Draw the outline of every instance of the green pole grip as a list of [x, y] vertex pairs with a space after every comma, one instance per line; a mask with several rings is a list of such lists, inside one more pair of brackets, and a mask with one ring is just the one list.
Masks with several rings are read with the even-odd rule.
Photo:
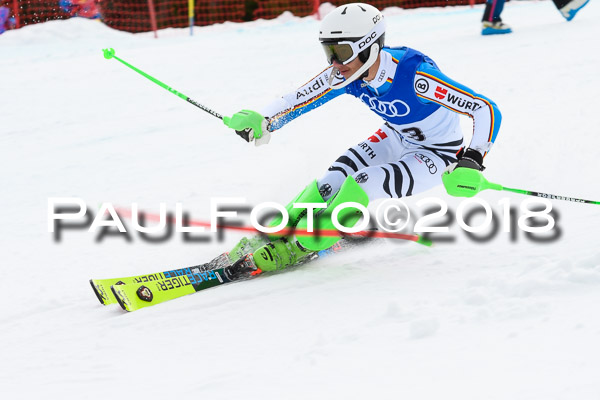
[[525, 195], [534, 196], [548, 199], [569, 201], [573, 202], [600, 205], [600, 201], [588, 200], [566, 196], [562, 196], [520, 189], [508, 188], [498, 184], [487, 181], [480, 171], [474, 169], [458, 167], [451, 172], [444, 172], [442, 176], [442, 180], [448, 194], [457, 197], [472, 197], [481, 191], [488, 189], [502, 191], [507, 191]]
[[486, 189], [501, 190], [503, 186], [487, 181], [483, 175], [479, 170], [462, 167], [457, 167], [451, 172], [444, 172], [442, 175], [442, 181], [447, 191], [451, 196], [460, 197], [473, 197], [481, 191]]

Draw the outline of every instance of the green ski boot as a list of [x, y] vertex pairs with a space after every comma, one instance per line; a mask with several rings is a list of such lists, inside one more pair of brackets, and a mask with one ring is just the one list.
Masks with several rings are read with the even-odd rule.
[[[286, 227], [288, 228], [295, 227], [301, 219], [306, 216], [307, 210], [302, 208], [295, 208], [292, 206], [296, 203], [323, 203], [325, 202], [319, 191], [317, 181], [315, 180], [308, 185], [290, 202], [287, 204], [285, 208], [289, 216], [289, 220]], [[282, 221], [282, 217], [278, 216], [274, 220], [270, 222], [269, 226], [273, 227], [279, 225]], [[279, 239], [283, 235], [271, 234], [268, 236], [272, 240]]]
[[252, 253], [269, 242], [268, 238], [263, 235], [256, 235], [249, 237], [243, 237], [229, 253], [229, 260], [233, 263], [239, 260], [248, 254]]
[[263, 271], [269, 271], [280, 270], [298, 263], [316, 253], [302, 248], [297, 244], [295, 240], [289, 240], [284, 237], [268, 243], [255, 251], [253, 255], [254, 261], [257, 267]]
[[[254, 261], [257, 267], [263, 271], [279, 270], [296, 264], [315, 254], [319, 251], [329, 248], [339, 241], [341, 236], [296, 235], [291, 237], [281, 238], [269, 243], [254, 252]], [[356, 202], [366, 207], [369, 202], [368, 196], [352, 177], [348, 177], [344, 182], [339, 190], [327, 203], [327, 208], [316, 214], [314, 218], [314, 225], [326, 230], [337, 230], [331, 221], [331, 215], [334, 209], [339, 205], [346, 202]], [[355, 225], [360, 218], [362, 214], [352, 207], [347, 207], [338, 214], [338, 220], [345, 226], [349, 228]], [[307, 230], [307, 217], [305, 211], [297, 225], [298, 230]]]
[[[306, 209], [296, 208], [292, 207], [294, 203], [323, 203], [324, 201], [320, 194], [316, 179], [308, 185], [289, 203], [285, 207], [289, 217], [287, 228], [295, 227], [298, 222], [306, 215]], [[273, 234], [269, 234], [268, 238], [263, 235], [257, 235], [250, 237], [243, 237], [229, 253], [229, 257], [232, 263], [237, 261], [247, 254], [254, 253], [270, 242], [274, 242], [282, 238], [282, 235]], [[283, 217], [279, 216], [269, 223], [270, 227], [279, 225]], [[290, 249], [289, 252], [298, 254], [302, 251], [298, 249]], [[290, 259], [289, 255], [284, 255], [282, 259]], [[261, 252], [261, 253], [268, 257], [268, 252]], [[282, 247], [278, 243], [277, 248]], [[292, 255], [291, 259], [296, 258]]]
[[[339, 205], [348, 202], [358, 203], [367, 208], [370, 199], [366, 193], [354, 179], [352, 176], [348, 176], [337, 193], [328, 200], [326, 208], [317, 212], [313, 222], [313, 226], [323, 230], [336, 231], [337, 229], [333, 224], [331, 217], [334, 209]], [[341, 234], [338, 236], [324, 236], [314, 235], [297, 235], [298, 246], [308, 251], [320, 251], [328, 248], [335, 244], [341, 238]], [[338, 221], [345, 227], [350, 228], [354, 226], [362, 216], [361, 212], [352, 207], [346, 207], [337, 216]], [[308, 225], [307, 217], [304, 217], [297, 225], [298, 230], [306, 230]]]

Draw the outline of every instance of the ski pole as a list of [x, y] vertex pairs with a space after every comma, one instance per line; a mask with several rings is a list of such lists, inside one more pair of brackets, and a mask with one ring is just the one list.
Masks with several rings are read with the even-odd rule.
[[483, 190], [489, 189], [501, 191], [507, 191], [527, 195], [551, 199], [562, 200], [580, 203], [595, 204], [600, 205], [600, 201], [595, 201], [576, 198], [568, 196], [562, 196], [527, 190], [510, 188], [494, 183], [488, 181], [479, 170], [468, 168], [457, 168], [451, 172], [445, 172], [442, 176], [442, 180], [447, 191], [450, 195], [458, 197], [472, 197]]
[[210, 114], [219, 119], [223, 120], [223, 116], [220, 114], [197, 102], [184, 94], [179, 92], [160, 81], [137, 68], [116, 56], [115, 55], [115, 51], [112, 47], [107, 49], [103, 49], [104, 57], [105, 59], [109, 59], [113, 58], [145, 77], [151, 81], [162, 87], [172, 93], [192, 104], [204, 111]]
[[582, 199], [566, 196], [562, 196], [526, 190], [503, 187], [502, 186], [502, 190], [517, 193], [534, 196], [551, 199], [563, 200], [568, 201], [580, 203], [595, 204], [600, 204], [600, 201], [595, 201]]

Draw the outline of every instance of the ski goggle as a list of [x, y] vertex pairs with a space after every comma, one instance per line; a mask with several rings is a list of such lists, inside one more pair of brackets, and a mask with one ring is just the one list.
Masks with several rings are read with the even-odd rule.
[[353, 42], [345, 41], [344, 42], [334, 43], [322, 43], [326, 56], [327, 60], [329, 64], [333, 64], [333, 61], [336, 61], [341, 64], [346, 64], [354, 59], [355, 50], [352, 46]]
[[383, 23], [379, 23], [368, 33], [363, 37], [355, 41], [349, 40], [336, 41], [324, 39], [321, 43], [325, 52], [328, 63], [332, 64], [334, 60], [344, 65], [354, 60], [360, 53], [362, 51], [370, 47], [384, 32], [385, 28]]

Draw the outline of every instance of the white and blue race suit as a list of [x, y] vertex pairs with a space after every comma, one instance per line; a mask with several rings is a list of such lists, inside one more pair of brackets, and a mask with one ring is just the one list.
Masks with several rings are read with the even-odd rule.
[[[263, 110], [263, 114], [269, 119], [269, 130], [274, 131], [301, 115], [345, 93], [356, 97], [384, 120], [383, 124], [371, 137], [349, 149], [332, 164], [324, 176], [318, 180], [318, 186], [325, 200], [338, 191], [346, 176], [353, 176], [369, 196], [370, 201], [382, 198], [398, 198], [419, 193], [441, 183], [441, 175], [446, 167], [456, 160], [456, 153], [463, 145], [463, 134], [459, 125], [459, 114], [469, 115], [473, 120], [473, 135], [469, 146], [485, 156], [496, 138], [501, 123], [501, 115], [494, 102], [445, 76], [431, 59], [418, 51], [406, 47], [396, 48], [384, 48], [380, 54], [380, 63], [375, 79], [369, 82], [357, 80], [343, 88], [335, 90], [329, 86], [328, 79], [334, 68], [330, 66], [297, 90], [282, 97]], [[335, 83], [344, 78], [339, 75], [333, 78]]]

